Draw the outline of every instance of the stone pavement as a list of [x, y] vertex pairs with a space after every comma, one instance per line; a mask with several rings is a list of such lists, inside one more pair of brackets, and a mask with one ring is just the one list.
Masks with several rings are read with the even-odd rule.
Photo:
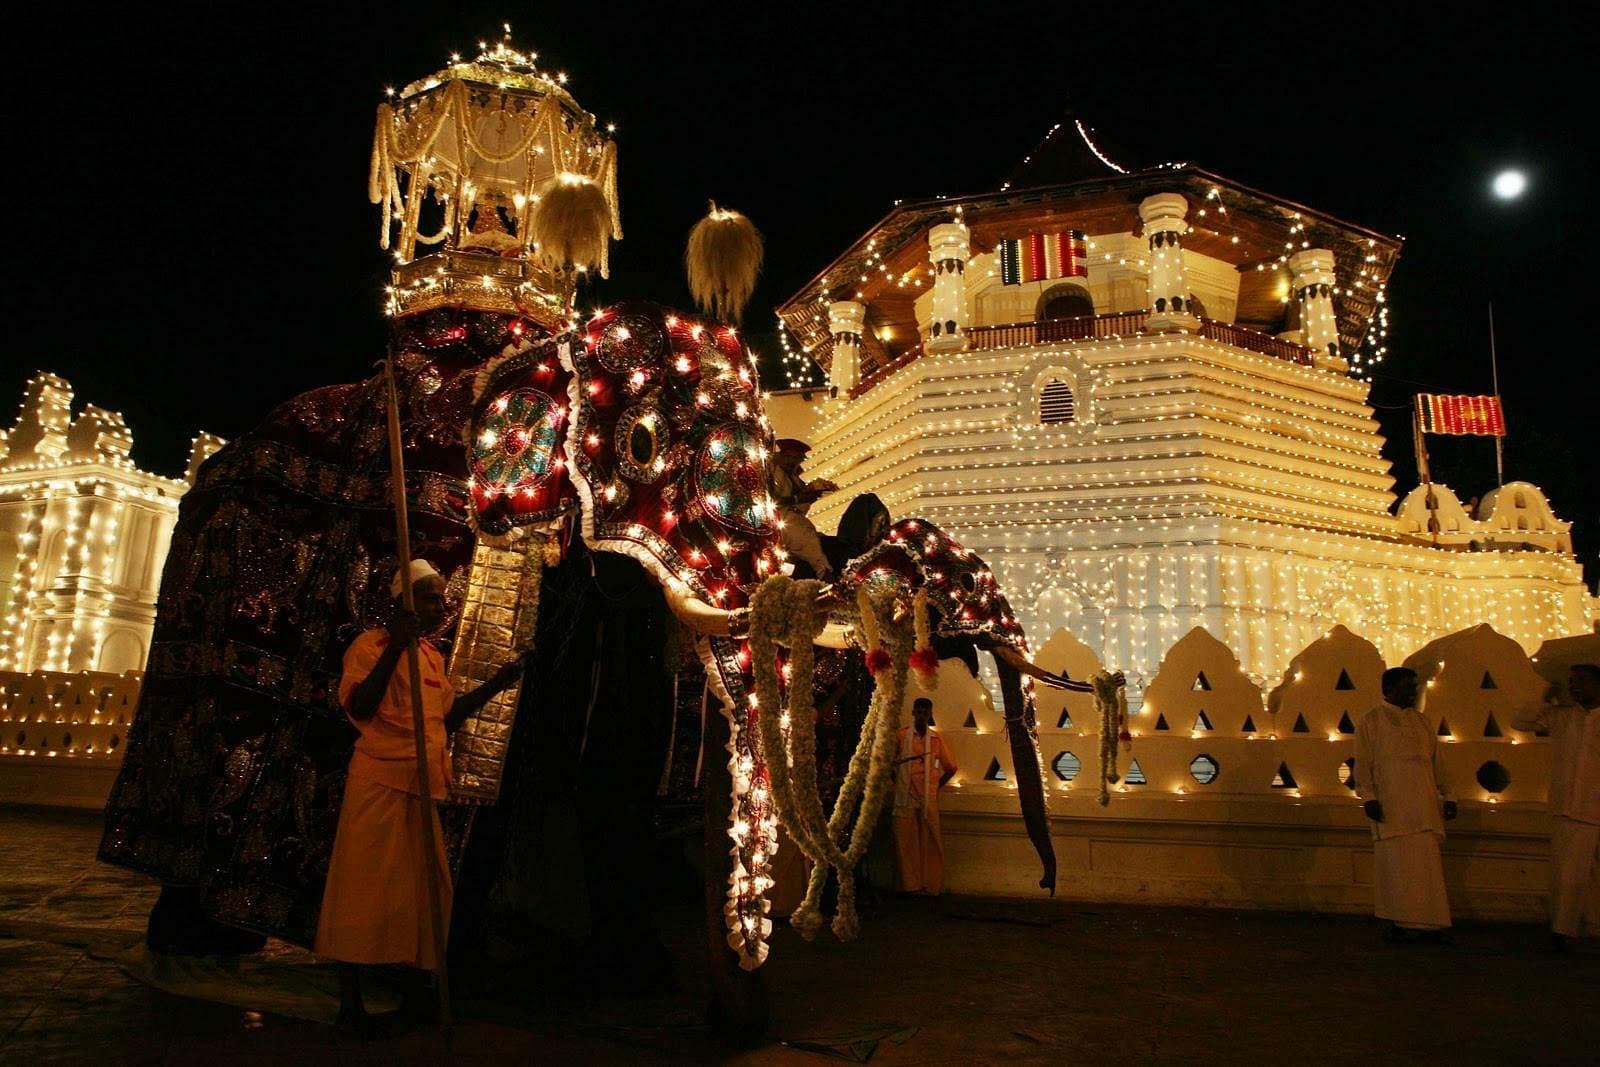
[[[1453, 947], [1383, 947], [1374, 923], [1341, 917], [946, 899], [892, 901], [865, 921], [861, 942], [804, 941], [781, 928], [765, 971], [779, 1037], [791, 1041], [888, 1032], [870, 1062], [883, 1064], [1152, 1063], [1203, 1060], [1218, 1063], [1587, 1063], [1600, 1039], [1595, 993], [1600, 954], [1592, 944], [1561, 958], [1545, 954], [1542, 929], [1478, 924], [1459, 928]], [[154, 888], [140, 877], [93, 861], [98, 819], [81, 813], [0, 810], [0, 1064], [384, 1064], [436, 1063], [445, 1059], [427, 1031], [368, 1045], [337, 1045], [327, 1026], [173, 996], [132, 980], [107, 956], [138, 942]], [[674, 905], [658, 917], [681, 965], [678, 994], [635, 1000], [546, 995], [510, 1005], [461, 998], [453, 1062], [822, 1064], [839, 1061], [778, 1043], [737, 1054], [721, 1049], [701, 1021], [703, 978], [696, 966], [695, 908]], [[289, 963], [310, 961], [297, 950], [277, 946], [274, 958]]]

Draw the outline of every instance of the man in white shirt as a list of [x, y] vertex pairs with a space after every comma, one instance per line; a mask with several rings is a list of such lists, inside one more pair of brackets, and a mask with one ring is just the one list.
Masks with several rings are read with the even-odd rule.
[[1456, 817], [1456, 804], [1449, 796], [1439, 760], [1437, 736], [1417, 707], [1420, 688], [1417, 673], [1407, 667], [1387, 669], [1381, 678], [1385, 703], [1366, 713], [1358, 724], [1355, 774], [1359, 793], [1374, 834], [1375, 915], [1392, 923], [1384, 938], [1392, 944], [1417, 940], [1441, 943], [1451, 922], [1440, 849], [1445, 821]]
[[1551, 739], [1552, 767], [1547, 806], [1553, 818], [1550, 905], [1553, 949], [1563, 951], [1569, 938], [1600, 935], [1600, 665], [1579, 663], [1570, 668], [1566, 695], [1557, 684], [1551, 686], [1542, 704], [1521, 711], [1513, 724], [1519, 729], [1548, 733]]

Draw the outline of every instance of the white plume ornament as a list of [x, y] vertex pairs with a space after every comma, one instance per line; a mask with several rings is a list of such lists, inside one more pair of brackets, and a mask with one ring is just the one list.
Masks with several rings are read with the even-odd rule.
[[707, 216], [695, 225], [690, 233], [685, 255], [685, 263], [689, 287], [696, 304], [707, 314], [727, 322], [738, 323], [755, 287], [764, 256], [764, 240], [750, 219], [739, 212], [720, 208], [713, 201]]
[[538, 242], [540, 258], [552, 268], [598, 268], [603, 278], [608, 276], [608, 239], [612, 226], [611, 211], [602, 187], [593, 179], [575, 173], [560, 173], [544, 186], [534, 207], [530, 221], [533, 237]]

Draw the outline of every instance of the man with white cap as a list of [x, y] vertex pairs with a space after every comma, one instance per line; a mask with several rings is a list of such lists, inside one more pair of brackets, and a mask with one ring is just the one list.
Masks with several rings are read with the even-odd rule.
[[[397, 572], [390, 588], [396, 606], [389, 626], [364, 631], [344, 654], [339, 703], [361, 734], [352, 753], [314, 946], [317, 953], [341, 962], [341, 1024], [357, 1029], [368, 1028], [356, 965], [403, 964], [416, 969], [406, 1006], [426, 1010], [426, 974], [436, 967], [442, 947], [433, 943], [427, 875], [420, 840], [423, 818], [437, 819], [434, 804], [422, 798], [416, 756], [409, 670], [399, 667], [408, 647], [417, 642], [431, 799], [437, 801], [448, 796], [449, 776], [445, 737], [520, 676], [524, 663], [519, 656], [472, 693], [456, 695], [447, 676], [443, 654], [426, 638], [445, 623], [445, 582], [429, 562], [415, 559], [409, 567], [415, 613], [401, 608], [402, 576]], [[431, 860], [437, 867], [447, 917], [452, 886], [439, 832], [434, 834], [439, 848]]]

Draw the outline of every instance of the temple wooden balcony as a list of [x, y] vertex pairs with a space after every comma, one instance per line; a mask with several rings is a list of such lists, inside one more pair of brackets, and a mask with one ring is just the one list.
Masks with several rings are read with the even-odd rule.
[[[989, 326], [968, 327], [966, 333], [968, 350], [988, 350], [1030, 346], [1075, 340], [1116, 339], [1140, 335], [1150, 314], [1148, 309], [1078, 317]], [[1311, 351], [1304, 346], [1234, 324], [1202, 317], [1199, 335], [1214, 341], [1303, 365], [1312, 365]]]
[[[1081, 340], [1117, 340], [1141, 335], [1151, 312], [1144, 310], [966, 328], [966, 351], [998, 350]], [[1213, 341], [1305, 366], [1312, 366], [1311, 349], [1244, 326], [1201, 317], [1199, 335]], [[847, 393], [851, 399], [860, 396], [923, 355], [923, 346], [919, 343], [899, 353], [891, 353], [872, 339], [865, 346], [869, 366], [860, 381]]]

